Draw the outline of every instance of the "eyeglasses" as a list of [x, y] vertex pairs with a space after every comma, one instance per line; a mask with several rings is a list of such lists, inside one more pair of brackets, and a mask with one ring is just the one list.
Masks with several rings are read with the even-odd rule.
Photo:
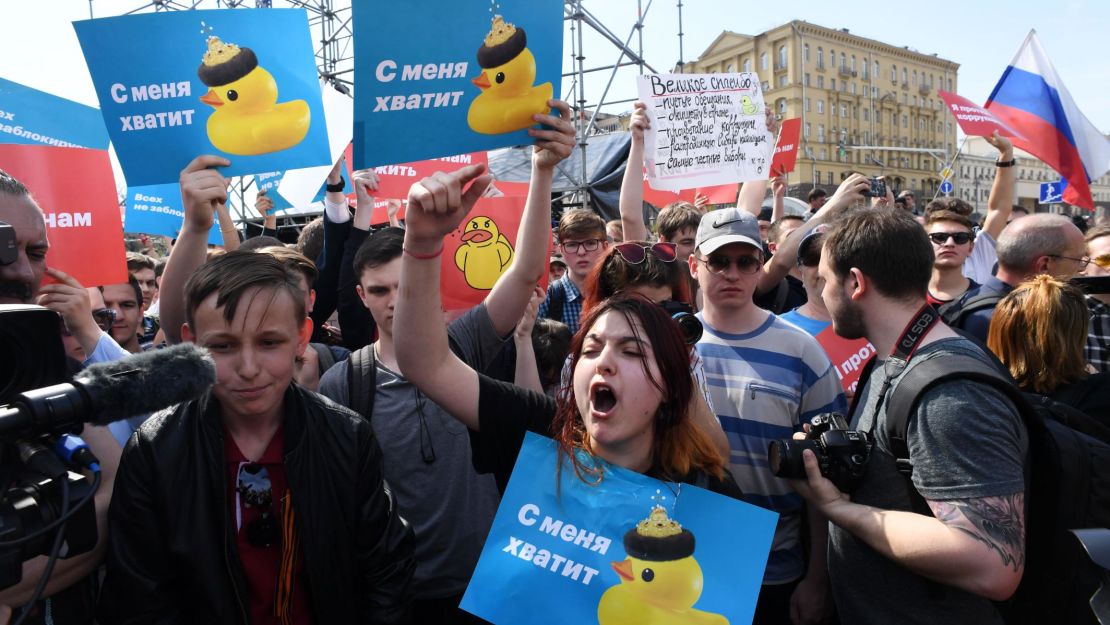
[[1089, 260], [1101, 268], [1106, 269], [1110, 269], [1110, 254], [1105, 254], [1094, 257]]
[[650, 245], [632, 242], [618, 244], [615, 248], [621, 257], [627, 262], [631, 264], [639, 264], [645, 261], [648, 251], [661, 261], [667, 263], [674, 262], [677, 257], [677, 246], [673, 243], [669, 243], [663, 242]]
[[[1055, 255], [1049, 255], [1049, 257], [1053, 258], [1070, 260], [1078, 263], [1078, 269], [1081, 271], [1085, 269], [1092, 259], [1088, 257], [1077, 258], [1053, 254]], [[1099, 265], [1100, 267], [1103, 265]]]
[[944, 245], [949, 239], [953, 240], [956, 245], [963, 245], [969, 243], [972, 239], [972, 234], [968, 232], [935, 232], [928, 235], [932, 242], [937, 245]]
[[605, 241], [601, 239], [588, 239], [581, 241], [573, 241], [560, 244], [560, 246], [565, 253], [581, 254], [583, 249], [587, 252], [596, 251]]
[[273, 513], [273, 494], [269, 472], [263, 464], [251, 462], [241, 464], [238, 474], [237, 491], [244, 506], [260, 509], [260, 515], [247, 524], [246, 529], [248, 543], [254, 547], [268, 547], [276, 544], [280, 535], [277, 519]]
[[697, 258], [697, 260], [703, 263], [709, 271], [715, 274], [723, 275], [728, 271], [730, 266], [735, 265], [740, 273], [749, 275], [757, 273], [762, 266], [761, 260], [756, 256], [752, 256], [744, 255], [733, 258], [714, 254], [710, 254], [707, 258]]
[[116, 318], [116, 314], [115, 310], [108, 308], [99, 308], [91, 311], [94, 320], [99, 328], [105, 331], [110, 330]]

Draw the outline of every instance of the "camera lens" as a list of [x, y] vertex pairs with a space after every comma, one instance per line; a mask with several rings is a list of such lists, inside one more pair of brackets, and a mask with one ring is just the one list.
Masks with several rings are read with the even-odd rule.
[[812, 440], [779, 440], [771, 443], [768, 449], [768, 464], [773, 474], [778, 477], [800, 479], [804, 479], [806, 475], [802, 455], [804, 449], [812, 449], [815, 453], [819, 453], [817, 442]]
[[680, 312], [672, 315], [672, 319], [678, 324], [683, 334], [685, 342], [690, 345], [694, 345], [699, 341], [703, 334], [703, 327], [701, 322], [692, 314], [685, 312]]

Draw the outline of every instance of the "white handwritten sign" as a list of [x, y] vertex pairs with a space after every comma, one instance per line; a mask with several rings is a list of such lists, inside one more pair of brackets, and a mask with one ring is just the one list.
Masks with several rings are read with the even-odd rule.
[[767, 178], [775, 140], [766, 127], [764, 104], [758, 77], [755, 73], [733, 73], [729, 74], [670, 74], [646, 75], [638, 78], [639, 98], [646, 103], [652, 129], [645, 135], [645, 163], [651, 188], [671, 191]]

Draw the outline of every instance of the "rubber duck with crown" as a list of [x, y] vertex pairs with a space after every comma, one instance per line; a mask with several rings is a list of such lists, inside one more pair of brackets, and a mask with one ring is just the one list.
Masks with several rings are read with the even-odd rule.
[[553, 85], [549, 82], [535, 87], [536, 71], [535, 57], [528, 48], [524, 29], [506, 22], [498, 15], [493, 18], [491, 29], [477, 53], [478, 63], [484, 69], [472, 82], [481, 90], [469, 107], [467, 119], [470, 128], [478, 133], [493, 135], [506, 133], [530, 127], [535, 124], [532, 115], [547, 113], [550, 109], [546, 103], [553, 97]]
[[199, 79], [211, 89], [199, 99], [215, 109], [207, 120], [207, 134], [212, 145], [224, 152], [237, 155], [257, 155], [275, 152], [295, 146], [303, 140], [308, 131], [311, 119], [310, 108], [305, 100], [297, 100], [278, 104], [278, 87], [272, 75], [259, 65], [257, 57], [251, 49], [222, 41], [217, 37], [210, 35], [202, 62], [198, 69]]
[[620, 578], [620, 583], [610, 588], [603, 594], [598, 607], [598, 625], [728, 625], [728, 619], [721, 615], [692, 608], [702, 594], [704, 580], [700, 566], [693, 556], [695, 547], [694, 535], [668, 516], [664, 507], [656, 505], [648, 517], [626, 533], [623, 540], [627, 559], [611, 565]]

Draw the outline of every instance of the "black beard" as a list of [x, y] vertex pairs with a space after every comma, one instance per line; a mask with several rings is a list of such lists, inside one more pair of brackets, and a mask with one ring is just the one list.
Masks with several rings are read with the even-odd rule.
[[30, 284], [25, 282], [5, 280], [0, 282], [0, 297], [9, 297], [17, 299], [22, 302], [26, 303], [30, 303], [32, 296], [32, 289]]
[[834, 314], [830, 311], [831, 316], [834, 329], [837, 335], [847, 339], [857, 339], [866, 337], [866, 330], [861, 309], [856, 305], [848, 303]]

